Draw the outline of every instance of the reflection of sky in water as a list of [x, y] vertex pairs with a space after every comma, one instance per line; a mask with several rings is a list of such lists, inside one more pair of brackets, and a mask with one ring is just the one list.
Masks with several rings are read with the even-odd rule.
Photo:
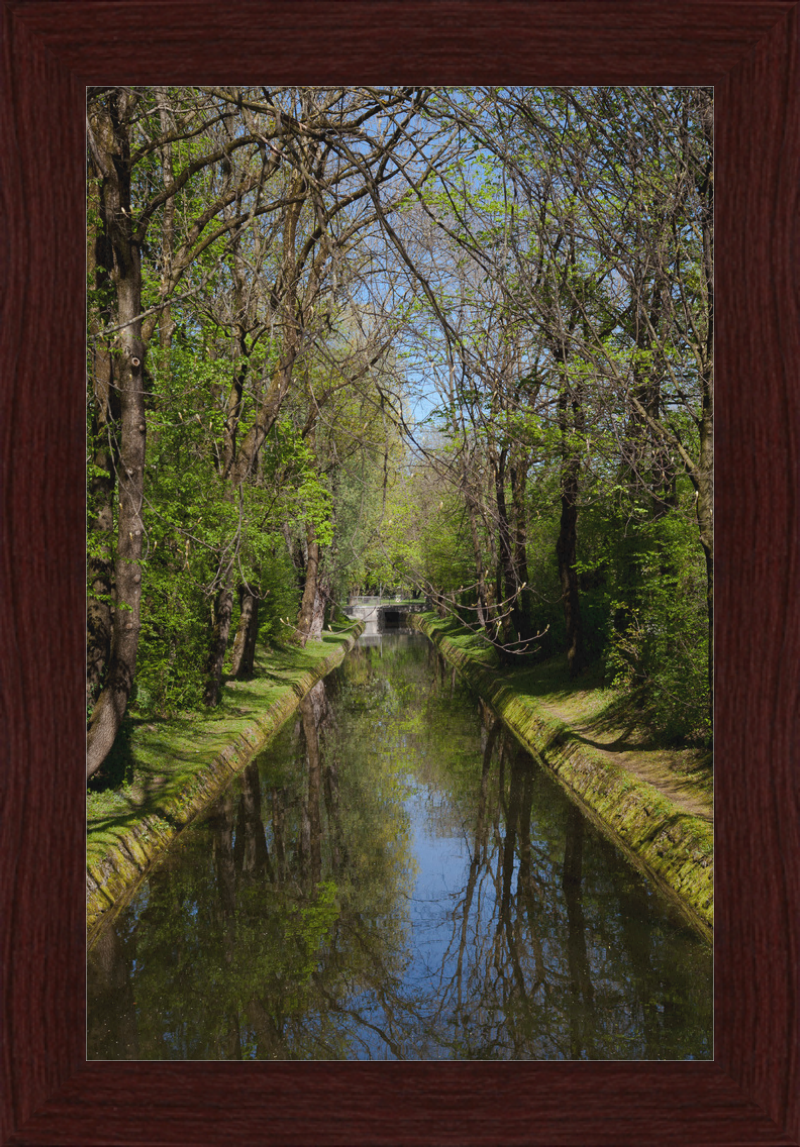
[[411, 917], [415, 930], [415, 946], [421, 956], [431, 961], [434, 951], [440, 962], [445, 956], [450, 938], [446, 930], [440, 927], [442, 919], [452, 913], [455, 899], [464, 891], [465, 871], [469, 864], [467, 845], [463, 839], [442, 836], [436, 825], [431, 832], [431, 812], [443, 804], [427, 786], [421, 786], [418, 792], [406, 802], [413, 828], [413, 846], [419, 867], [411, 904]]
[[[465, 898], [475, 842], [470, 840], [470, 824], [453, 816], [453, 808], [446, 795], [434, 787], [417, 781], [412, 795], [404, 802], [412, 826], [412, 847], [419, 868], [408, 910], [413, 931], [404, 991], [427, 1036], [425, 1056], [436, 1059], [444, 1052], [437, 1042], [450, 1043], [459, 1028], [479, 1015], [484, 1023], [503, 1025], [502, 1010], [459, 993], [456, 1000], [443, 999], [455, 979], [462, 976], [472, 957], [471, 946], [486, 949], [486, 921], [495, 929], [497, 887], [491, 876], [491, 863], [479, 863], [468, 913]], [[617, 1039], [619, 1055], [634, 1054], [637, 1036], [625, 1033], [625, 1020], [616, 1023], [613, 1012], [625, 1012], [626, 1003], [620, 992], [620, 968], [606, 976], [607, 964], [618, 962], [612, 947], [588, 921], [584, 923], [588, 960], [595, 973], [595, 994], [613, 1001], [603, 1025]], [[664, 930], [659, 918], [666, 909], [659, 897], [588, 825], [583, 828], [586, 867], [622, 867], [628, 880], [636, 886], [633, 896], [641, 916], [633, 927], [662, 940]], [[550, 878], [563, 860], [563, 846], [538, 829], [535, 810], [530, 827], [530, 848], [547, 854]], [[541, 937], [541, 956], [545, 965], [563, 965], [563, 946], [556, 937]], [[520, 891], [520, 859], [515, 851], [504, 879], [513, 899]], [[368, 995], [360, 998], [359, 1007], [377, 1020], [381, 1012]], [[546, 794], [557, 801], [565, 800], [551, 782], [544, 785]], [[555, 914], [561, 924], [567, 924], [563, 903]], [[666, 1005], [653, 1000], [652, 1011], [663, 1015]], [[686, 944], [700, 948], [702, 964], [702, 947], [689, 935], [683, 936]], [[379, 1043], [374, 1045], [374, 1055], [382, 1054]]]
[[[243, 858], [253, 831], [246, 826], [243, 777], [152, 873], [90, 964], [90, 1058], [707, 1058], [711, 1051], [711, 952], [674, 919], [659, 896], [571, 807], [558, 787], [510, 741], [500, 757], [500, 741], [485, 774], [474, 701], [464, 690], [434, 679], [424, 643], [385, 639], [382, 650], [363, 650], [352, 680], [344, 673], [328, 684], [334, 714], [321, 738], [320, 877], [336, 889], [329, 922], [299, 859], [308, 794], [304, 735], [298, 723], [285, 729], [250, 777], [264, 823], [258, 822], [271, 868], [246, 874]], [[338, 761], [337, 788], [350, 838], [337, 837], [337, 815], [324, 783], [325, 759]], [[292, 954], [305, 927], [314, 935], [301, 980]], [[577, 882], [564, 888], [567, 839], [580, 857]], [[396, 666], [391, 651], [406, 651]]]

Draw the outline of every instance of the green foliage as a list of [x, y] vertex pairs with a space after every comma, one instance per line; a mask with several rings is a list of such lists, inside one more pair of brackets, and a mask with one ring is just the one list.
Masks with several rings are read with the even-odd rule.
[[286, 927], [285, 936], [287, 947], [300, 954], [300, 959], [293, 962], [292, 975], [300, 984], [308, 985], [317, 966], [319, 951], [324, 945], [341, 911], [337, 901], [337, 884], [330, 879], [316, 885], [316, 897], [304, 904], [297, 905]]
[[705, 569], [696, 545], [696, 525], [677, 511], [657, 520], [637, 523], [623, 539], [624, 544], [609, 548], [614, 580], [609, 589], [608, 643], [605, 658], [607, 673], [614, 686], [634, 692], [644, 721], [670, 741], [708, 739], [710, 735], [708, 684], [708, 632], [705, 593]]
[[265, 489], [269, 491], [269, 497], [275, 501], [276, 487], [280, 487], [279, 501], [274, 503], [280, 510], [272, 519], [301, 523], [313, 526], [317, 539], [322, 546], [330, 546], [333, 536], [332, 511], [332, 497], [326, 481], [321, 477], [313, 449], [289, 419], [279, 422], [264, 450], [260, 466], [260, 475], [255, 484], [246, 486], [245, 494], [254, 500], [263, 499]]
[[[520, 605], [537, 633], [540, 659], [563, 650], [566, 630], [557, 558], [564, 476], [574, 461], [578, 494], [577, 562], [584, 646], [590, 662], [604, 662], [608, 680], [635, 693], [652, 725], [672, 736], [702, 734], [707, 690], [704, 568], [681, 470], [682, 458], [699, 456], [698, 414], [709, 318], [705, 215], [712, 199], [701, 190], [709, 145], [704, 131], [705, 97], [695, 89], [521, 88], [438, 89], [414, 124], [427, 133], [460, 123], [459, 149], [444, 152], [417, 188], [396, 189], [400, 233], [421, 278], [405, 287], [382, 253], [385, 233], [356, 230], [333, 262], [321, 256], [359, 217], [355, 199], [333, 211], [324, 241], [314, 248], [322, 203], [303, 206], [293, 253], [282, 248], [288, 157], [258, 192], [247, 188], [267, 157], [254, 143], [221, 164], [197, 162], [253, 125], [226, 103], [223, 132], [215, 97], [189, 88], [137, 89], [130, 123], [132, 216], [148, 219], [142, 251], [142, 310], [162, 304], [167, 260], [183, 261], [180, 284], [170, 303], [171, 335], [150, 338], [146, 360], [147, 449], [142, 619], [134, 711], [165, 714], [200, 704], [214, 598], [222, 586], [235, 595], [231, 634], [238, 624], [237, 588], [248, 585], [260, 598], [260, 641], [280, 642], [296, 615], [309, 529], [322, 546], [324, 578], [333, 596], [431, 584], [464, 620], [474, 621], [479, 567], [489, 594], [505, 595], [496, 475], [505, 474], [504, 497], [526, 582]], [[240, 487], [221, 474], [223, 451], [234, 424], [237, 451], [247, 439], [286, 349], [280, 267], [303, 250], [320, 256], [316, 294], [296, 301], [301, 340], [288, 391], [256, 464]], [[113, 530], [100, 534], [94, 518], [109, 490], [101, 452], [119, 431], [113, 424], [95, 439], [89, 394], [89, 552], [97, 567], [114, 565]], [[428, 461], [408, 445], [398, 427], [409, 389], [434, 380], [422, 412]], [[114, 322], [114, 284], [101, 274], [88, 282], [92, 334]], [[167, 151], [156, 144], [167, 122], [173, 137], [168, 160], [176, 176], [198, 167], [170, 201], [149, 211], [166, 178]], [[89, 187], [88, 225], [93, 234], [102, 228], [100, 182]], [[238, 231], [214, 230], [256, 204], [271, 208]], [[524, 467], [525, 505], [517, 508], [511, 479]], [[96, 597], [112, 606], [115, 596], [97, 578]], [[225, 199], [237, 180], [241, 195]]]
[[295, 571], [282, 538], [274, 538], [271, 550], [262, 556], [258, 567], [259, 609], [259, 641], [266, 646], [286, 640], [286, 627], [284, 619], [292, 617], [297, 607], [298, 591]]
[[208, 603], [200, 585], [174, 568], [168, 557], [166, 561], [152, 559], [146, 565], [137, 674], [131, 701], [131, 711], [140, 715], [172, 715], [179, 711], [199, 707], [202, 700], [208, 629]]

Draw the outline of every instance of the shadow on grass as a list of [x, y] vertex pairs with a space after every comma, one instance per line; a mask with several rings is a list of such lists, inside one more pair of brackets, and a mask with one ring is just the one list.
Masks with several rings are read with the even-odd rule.
[[98, 770], [87, 782], [87, 792], [100, 793], [113, 789], [119, 789], [133, 780], [135, 761], [132, 753], [131, 740], [137, 723], [127, 718], [123, 723], [110, 751]]
[[554, 702], [568, 700], [578, 695], [594, 692], [603, 688], [603, 680], [602, 667], [598, 665], [588, 667], [577, 677], [570, 676], [566, 655], [561, 655], [530, 667], [506, 668], [498, 671], [498, 676], [512, 685], [515, 691], [521, 695], [540, 698], [547, 698]]
[[[166, 716], [126, 717], [102, 768], [86, 783], [89, 794], [122, 793], [127, 788], [144, 792], [146, 798], [154, 777], [162, 770], [168, 774], [181, 773], [171, 762], [190, 764], [206, 744], [215, 742], [220, 734], [218, 724], [226, 721], [241, 722], [242, 718], [255, 717], [275, 700], [274, 689], [264, 688], [265, 683], [282, 689], [295, 685], [296, 673], [315, 669], [332, 648], [341, 646], [341, 636], [353, 628], [343, 626], [334, 632], [323, 634], [322, 642], [305, 651], [295, 646], [275, 646], [269, 650], [261, 649], [257, 655], [254, 673], [244, 680], [227, 675], [222, 679], [227, 687], [217, 708]], [[144, 735], [138, 745], [138, 757], [134, 755], [133, 741], [138, 731], [162, 734], [155, 737]], [[143, 755], [163, 756], [168, 762], [161, 766], [148, 764]], [[188, 748], [182, 748], [179, 743], [185, 735]], [[164, 778], [159, 778], [158, 789], [163, 788]], [[202, 727], [212, 722], [217, 728]], [[137, 807], [141, 808], [142, 800], [137, 798]]]
[[571, 733], [571, 739], [599, 750], [614, 752], [642, 752], [660, 749], [664, 747], [661, 743], [652, 738], [640, 741], [629, 739], [632, 729], [628, 729], [612, 741], [602, 741], [594, 740], [577, 732]]

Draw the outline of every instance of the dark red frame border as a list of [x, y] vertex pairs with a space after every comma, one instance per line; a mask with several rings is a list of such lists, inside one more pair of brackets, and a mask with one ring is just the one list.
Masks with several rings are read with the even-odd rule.
[[[0, 1142], [19, 1145], [172, 1144], [632, 1144], [796, 1144], [800, 1141], [798, 788], [796, 778], [800, 627], [798, 604], [798, 463], [800, 330], [798, 0], [493, 0], [243, 0], [1, 0], [3, 41], [0, 164], [3, 204], [0, 412], [0, 919], [2, 923]], [[84, 558], [84, 211], [84, 88], [88, 82], [260, 82], [714, 83], [717, 101], [717, 813], [716, 1060], [705, 1064], [86, 1064], [84, 1053], [83, 678]]]

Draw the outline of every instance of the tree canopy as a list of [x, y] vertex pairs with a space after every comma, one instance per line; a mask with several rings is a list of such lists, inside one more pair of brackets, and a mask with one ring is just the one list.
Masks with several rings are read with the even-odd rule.
[[256, 647], [316, 638], [351, 594], [389, 591], [420, 595], [482, 635], [506, 663], [565, 655], [574, 677], [600, 661], [608, 684], [635, 701], [643, 718], [671, 738], [710, 738], [713, 668], [713, 102], [706, 88], [128, 87], [90, 88], [87, 111], [88, 201], [88, 775], [100, 769], [128, 715], [216, 706], [224, 676], [252, 674]]

